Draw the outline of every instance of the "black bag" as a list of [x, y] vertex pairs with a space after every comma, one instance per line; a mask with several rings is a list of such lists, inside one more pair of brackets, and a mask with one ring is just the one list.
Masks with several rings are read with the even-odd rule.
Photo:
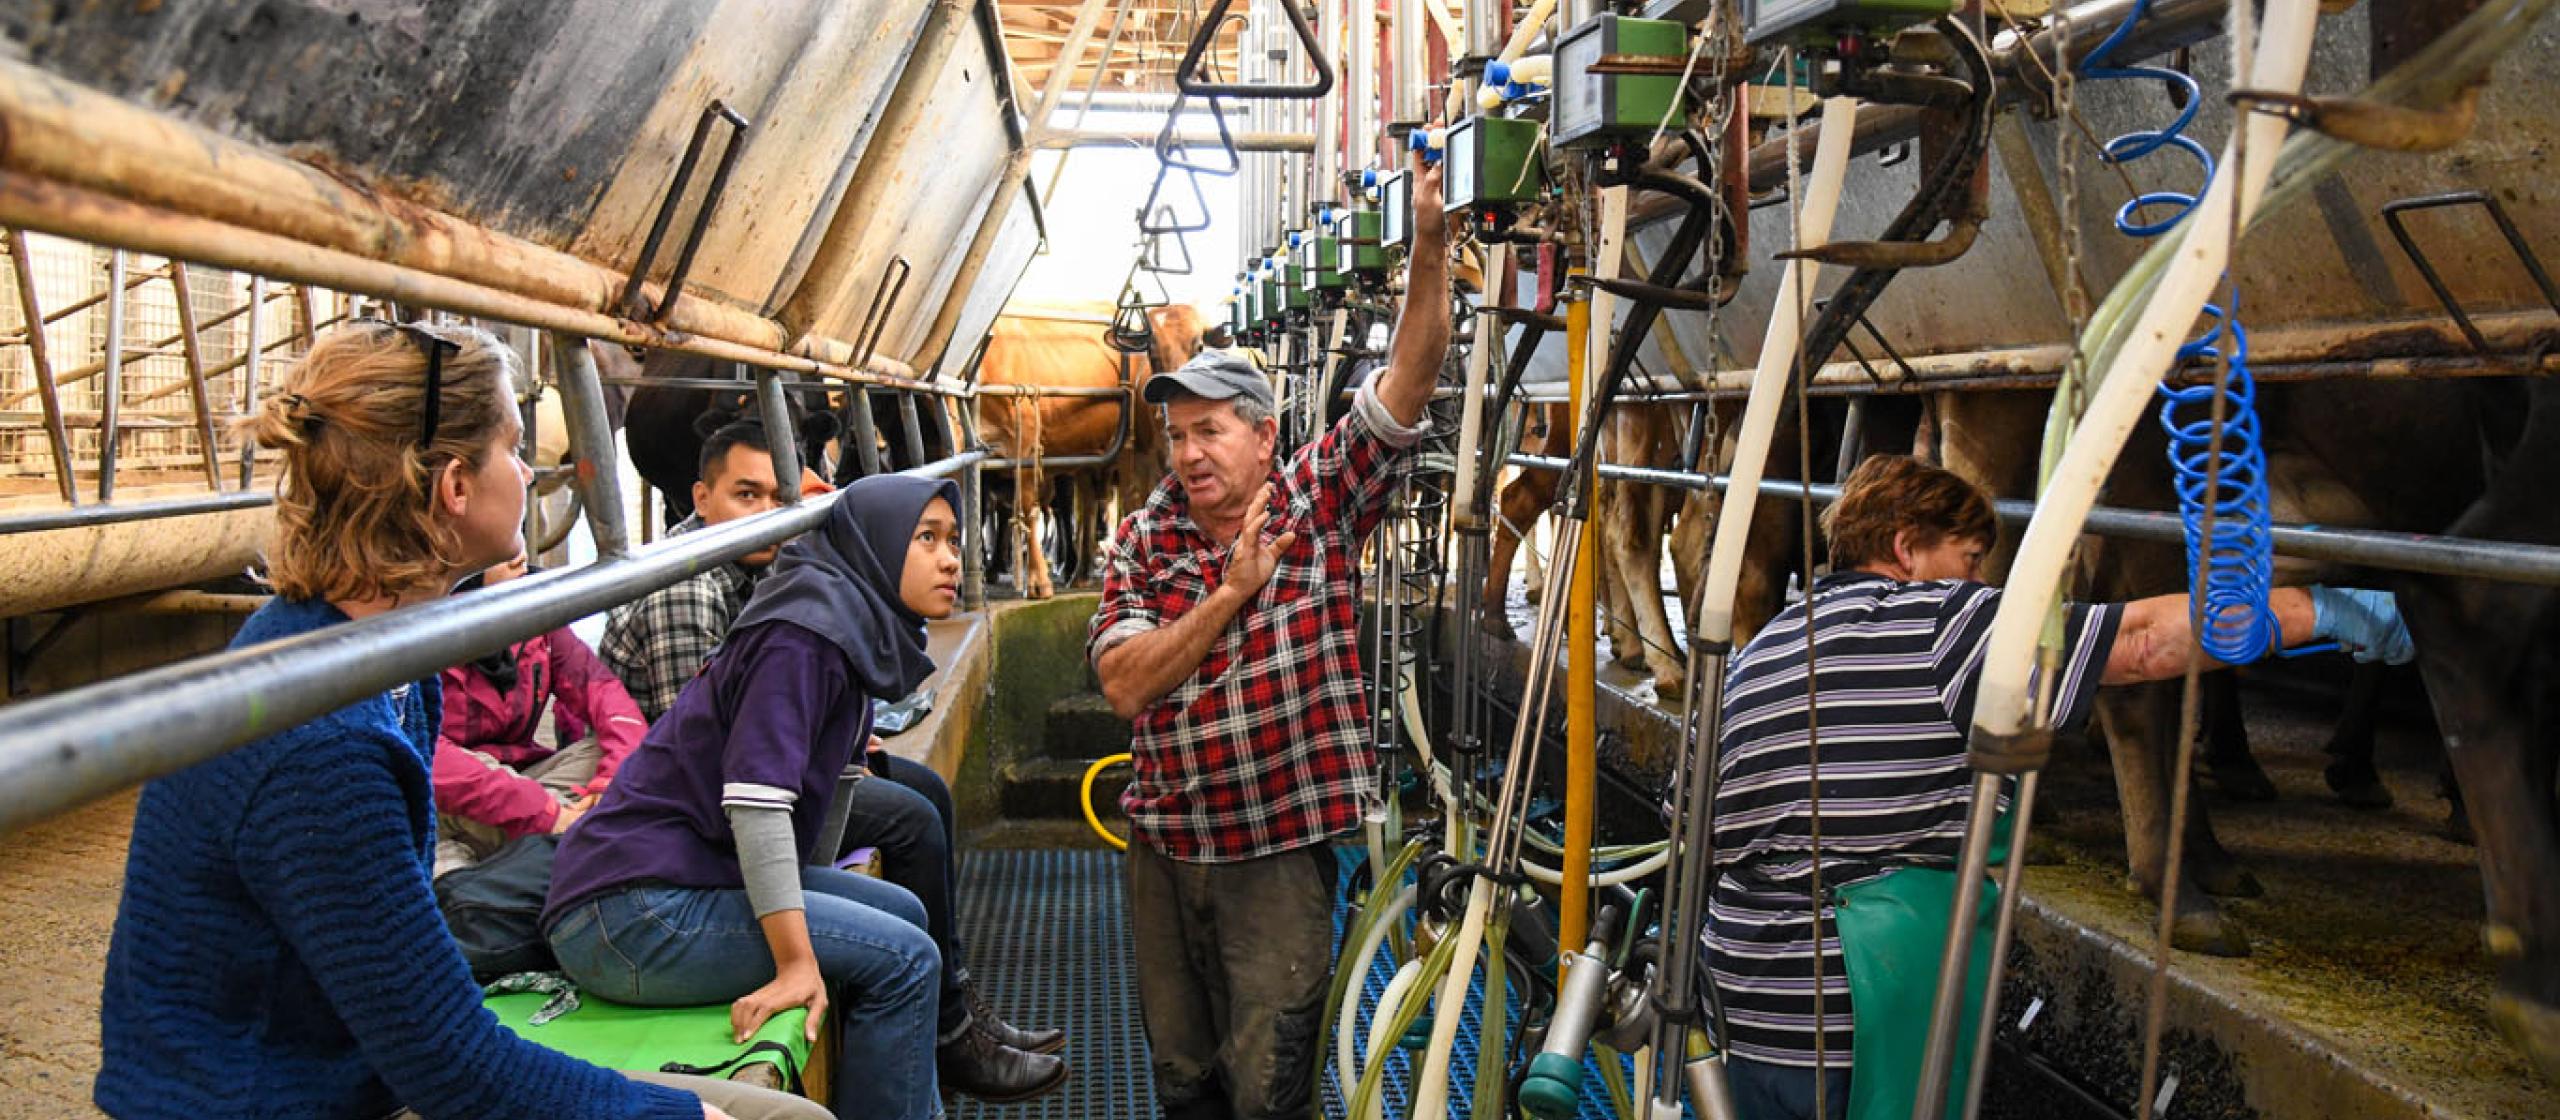
[[557, 970], [558, 963], [539, 925], [559, 838], [545, 834], [512, 839], [482, 862], [438, 876], [433, 885], [441, 913], [477, 980], [484, 983], [509, 973]]

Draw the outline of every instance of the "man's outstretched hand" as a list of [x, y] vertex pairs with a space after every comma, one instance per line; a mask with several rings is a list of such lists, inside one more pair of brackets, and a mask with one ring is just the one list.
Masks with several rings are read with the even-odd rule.
[[1267, 544], [1261, 539], [1270, 516], [1271, 487], [1266, 482], [1259, 490], [1231, 548], [1229, 561], [1223, 583], [1236, 589], [1249, 599], [1273, 577], [1279, 559], [1297, 540], [1295, 531], [1284, 532]]
[[1411, 203], [1413, 212], [1411, 218], [1415, 239], [1413, 252], [1417, 255], [1425, 251], [1446, 252], [1447, 226], [1443, 190], [1443, 161], [1425, 161], [1420, 150], [1408, 154], [1412, 180]]

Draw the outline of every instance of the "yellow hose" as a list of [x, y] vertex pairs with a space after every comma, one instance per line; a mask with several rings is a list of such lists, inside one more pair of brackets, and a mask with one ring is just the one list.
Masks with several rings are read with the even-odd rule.
[[1080, 784], [1080, 805], [1085, 821], [1094, 832], [1116, 849], [1126, 851], [1129, 842], [1108, 829], [1101, 821], [1093, 806], [1092, 795], [1095, 782], [1105, 770], [1115, 765], [1132, 764], [1131, 753], [1124, 752], [1097, 759], [1086, 769]]

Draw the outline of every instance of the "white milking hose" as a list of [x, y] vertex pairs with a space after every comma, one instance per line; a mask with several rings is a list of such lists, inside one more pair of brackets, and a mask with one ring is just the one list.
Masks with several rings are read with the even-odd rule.
[[[1818, 280], [1819, 264], [1798, 258], [1782, 276], [1754, 372], [1723, 506], [1718, 515], [1700, 607], [1699, 636], [1717, 644], [1731, 640], [1733, 608], [1744, 558], [1744, 549], [1775, 429], [1800, 346], [1804, 295]], [[1825, 99], [1812, 170], [1806, 185], [1800, 220], [1801, 249], [1827, 244], [1838, 207], [1850, 155], [1857, 104], [1853, 97], [1837, 96]]]
[[[2155, 392], [2229, 261], [2235, 199], [2244, 223], [2273, 171], [2289, 122], [2279, 115], [2251, 112], [2226, 146], [2220, 167], [2239, 169], [2239, 175], [2217, 175], [2180, 230], [2165, 276], [2103, 377], [2024, 534], [1989, 635], [1974, 722], [1977, 731], [2012, 736], [2026, 729], [2033, 697], [2031, 682], [2037, 636], [2060, 583], [2072, 546], [2132, 427], [2150, 412]], [[2287, 94], [2299, 92], [2306, 69], [2317, 15], [2316, 0], [2270, 0], [2247, 88]], [[1743, 493], [1738, 471], [1733, 493]]]
[[[1387, 902], [1385, 910], [1375, 917], [1355, 956], [1343, 963], [1349, 971], [1350, 989], [1343, 1000], [1336, 1024], [1336, 1061], [1337, 1079], [1346, 1101], [1358, 1079], [1354, 1030], [1358, 1017], [1359, 989], [1387, 935], [1415, 899], [1416, 889], [1408, 885]], [[1372, 1024], [1387, 1023], [1390, 1010], [1384, 999], [1394, 991], [1392, 983], [1372, 1016]], [[1408, 962], [1405, 968], [1411, 968], [1415, 962]]]

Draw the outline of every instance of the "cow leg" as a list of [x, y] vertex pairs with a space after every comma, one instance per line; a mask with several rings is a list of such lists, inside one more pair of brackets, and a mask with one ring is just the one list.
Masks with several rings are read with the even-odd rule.
[[1532, 514], [1530, 520], [1518, 525], [1522, 537], [1520, 560], [1523, 571], [1524, 597], [1529, 604], [1537, 604], [1542, 600], [1547, 588], [1548, 567], [1534, 535], [1538, 525], [1538, 514]]
[[[2400, 595], [2420, 656], [2419, 662], [2478, 843], [2488, 915], [2484, 938], [2497, 971], [2498, 988], [2491, 1001], [2492, 1019], [2547, 1078], [2560, 1079], [2560, 822], [2555, 822], [2547, 682], [2554, 665], [2546, 623], [2556, 598], [2547, 590], [2427, 579], [2410, 581]], [[2464, 535], [2498, 531], [2463, 525]]]
[[2204, 674], [2200, 681], [2202, 716], [2205, 728], [2205, 774], [2225, 797], [2244, 802], [2264, 802], [2277, 800], [2277, 789], [2251, 753], [2237, 677], [2228, 671]]
[[1012, 531], [1017, 543], [1016, 554], [1020, 557], [1019, 584], [1025, 599], [1044, 600], [1054, 595], [1046, 553], [1041, 540], [1040, 523], [1043, 512], [1040, 472], [1036, 468], [1024, 467], [1016, 469]]
[[2339, 717], [2323, 750], [2331, 758], [2324, 768], [2324, 781], [2345, 805], [2364, 809], [2384, 809], [2393, 805], [2393, 796], [2380, 779], [2375, 763], [2375, 733], [2381, 692], [2386, 679], [2386, 667], [2378, 663], [2360, 663], [2354, 668]]
[[1590, 576], [1596, 581], [1602, 626], [1609, 640], [1612, 665], [1629, 670], [1640, 668], [1645, 663], [1641, 637], [1634, 622], [1633, 589], [1624, 577], [1621, 553], [1628, 545], [1628, 535], [1634, 531], [1631, 488], [1621, 483], [1603, 482], [1599, 485], [1592, 518], [1583, 531], [1597, 540], [1590, 550], [1598, 564]]
[[[2179, 701], [2176, 685], [2152, 684], [2100, 693], [2098, 716], [2107, 739], [2125, 825], [2130, 888], [2160, 902], [2166, 874], [2173, 771], [2172, 756], [2159, 747], [2174, 740]], [[2177, 911], [2171, 942], [2177, 948], [2219, 956], [2247, 956], [2249, 940], [2237, 921], [2222, 911], [2197, 874], [2181, 874], [2175, 903]], [[2196, 840], [2201, 832], [2210, 844], [2209, 830], [2203, 828], [2200, 801], [2191, 797], [2188, 807], [2188, 869], [2198, 867]]]
[[1535, 601], [1536, 554], [1533, 545], [1524, 538], [1551, 502], [1554, 489], [1553, 476], [1543, 472], [1521, 471], [1499, 490], [1496, 521], [1492, 529], [1479, 626], [1486, 634], [1505, 639], [1517, 638], [1507, 614], [1507, 591], [1514, 559], [1527, 563], [1532, 579], [1531, 601]]
[[1655, 681], [1658, 698], [1674, 702], [1682, 696], [1686, 682], [1686, 665], [1679, 656], [1661, 591], [1661, 563], [1665, 512], [1661, 496], [1650, 487], [1640, 491], [1629, 485], [1625, 505], [1630, 515], [1613, 534], [1609, 555], [1615, 566], [1615, 580], [1623, 589], [1643, 663]]

